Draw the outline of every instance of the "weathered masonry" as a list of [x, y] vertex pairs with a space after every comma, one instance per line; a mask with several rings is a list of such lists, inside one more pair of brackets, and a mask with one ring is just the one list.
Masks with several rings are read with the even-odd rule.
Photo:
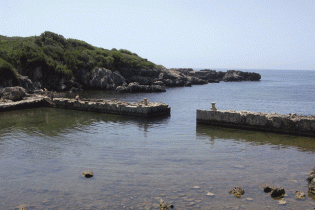
[[54, 98], [52, 102], [52, 106], [59, 108], [79, 110], [86, 111], [99, 112], [111, 114], [126, 115], [138, 116], [142, 117], [163, 116], [170, 115], [170, 108], [167, 104], [154, 102], [156, 103], [147, 102], [149, 101], [146, 98], [138, 103], [130, 103], [118, 101], [117, 99], [107, 100], [79, 100], [64, 98]]
[[145, 117], [166, 116], [170, 115], [171, 108], [167, 104], [154, 102], [156, 103], [148, 102], [147, 98], [137, 103], [130, 103], [118, 101], [117, 99], [108, 100], [92, 99], [78, 100], [80, 99], [58, 98], [51, 99], [50, 97], [37, 96], [35, 97], [20, 101], [7, 103], [0, 103], [0, 111], [6, 111], [19, 109], [41, 107], [45, 107], [43, 106], [58, 108], [78, 110], [105, 113], [109, 114], [126, 115]]
[[196, 115], [197, 123], [208, 124], [222, 126], [239, 128], [244, 129], [259, 130], [272, 132], [292, 134], [298, 135], [315, 136], [315, 116], [304, 116], [293, 114], [289, 114], [285, 115], [272, 113], [262, 113], [243, 111], [220, 110], [216, 110], [214, 103], [213, 102], [211, 110], [197, 110]]

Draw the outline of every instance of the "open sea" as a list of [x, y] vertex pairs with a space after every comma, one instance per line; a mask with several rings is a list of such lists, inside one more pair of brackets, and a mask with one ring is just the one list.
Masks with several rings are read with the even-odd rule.
[[[167, 93], [118, 93], [111, 91], [86, 91], [79, 94], [84, 97], [107, 99], [116, 98], [121, 101], [136, 102], [146, 98], [151, 102], [162, 102], [171, 106], [171, 116], [147, 119], [127, 116], [121, 116], [79, 111], [48, 108], [27, 109], [0, 113], [0, 210], [25, 208], [29, 210], [47, 209], [51, 210], [88, 209], [133, 209], [158, 210], [161, 198], [169, 205], [173, 204], [175, 210], [196, 209], [315, 209], [315, 196], [308, 192], [306, 177], [315, 166], [315, 138], [217, 127], [196, 124], [196, 109], [210, 109], [212, 102], [216, 102], [216, 107], [221, 110], [268, 112], [285, 114], [292, 113], [307, 115], [315, 115], [315, 71], [273, 70], [251, 70], [261, 74], [262, 78], [260, 82], [224, 82], [188, 87], [167, 88]], [[284, 188], [287, 193], [283, 199], [287, 203], [281, 204], [262, 190], [265, 183]], [[238, 186], [243, 187], [245, 194], [240, 198], [235, 197], [228, 192]], [[81, 172], [92, 169], [94, 177], [87, 179], [81, 176]], [[297, 200], [294, 191], [303, 191], [306, 195], [305, 199]]]

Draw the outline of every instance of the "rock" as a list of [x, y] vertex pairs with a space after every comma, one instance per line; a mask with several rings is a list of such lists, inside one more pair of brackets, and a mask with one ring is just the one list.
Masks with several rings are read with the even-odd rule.
[[280, 200], [279, 200], [278, 204], [283, 205], [287, 204], [286, 203], [286, 201], [282, 199]]
[[170, 208], [174, 208], [174, 205], [172, 204], [169, 205]]
[[23, 97], [25, 97], [27, 92], [24, 88], [17, 86], [13, 87], [7, 87], [0, 90], [0, 97], [3, 97], [1, 98], [6, 99], [14, 101], [18, 101], [23, 99]]
[[310, 173], [307, 179], [308, 183], [308, 188], [309, 192], [313, 193], [314, 195], [315, 193], [315, 168], [313, 168], [311, 172], [310, 170]]
[[305, 193], [299, 191], [295, 191], [295, 197], [298, 199], [305, 199]]
[[244, 189], [241, 187], [236, 187], [232, 189], [229, 193], [230, 193], [239, 198], [245, 193]]
[[214, 196], [216, 195], [210, 192], [209, 192], [205, 195], [210, 196]]
[[228, 70], [223, 77], [222, 80], [226, 82], [233, 81], [259, 81], [261, 78], [260, 74], [256, 73], [245, 72], [232, 70]]
[[168, 207], [165, 202], [165, 201], [161, 199], [160, 202], [160, 210], [167, 210], [168, 208]]
[[23, 76], [19, 75], [19, 82], [20, 86], [24, 88], [24, 90], [25, 88], [27, 92], [32, 93], [36, 90], [36, 89], [33, 83], [27, 76]]
[[129, 92], [133, 93], [140, 92], [165, 92], [166, 90], [164, 86], [156, 85], [141, 85], [136, 82], [135, 82], [128, 84], [128, 86], [120, 86], [116, 88], [116, 91], [121, 92]]
[[275, 187], [271, 186], [272, 185], [265, 184], [264, 187], [264, 192], [267, 193], [271, 192]]
[[313, 180], [310, 182], [309, 181], [308, 188], [309, 192], [312, 192], [310, 193], [315, 194], [315, 179], [311, 179]]
[[81, 173], [83, 177], [88, 178], [89, 178], [93, 177], [93, 172], [89, 170], [87, 171], [85, 171]]
[[311, 172], [310, 170], [310, 173], [307, 179], [307, 180], [309, 183], [314, 179], [315, 175], [315, 168], [313, 168]]
[[285, 192], [284, 188], [280, 187], [276, 187], [278, 188], [274, 188], [271, 192], [271, 197], [280, 197], [284, 196]]

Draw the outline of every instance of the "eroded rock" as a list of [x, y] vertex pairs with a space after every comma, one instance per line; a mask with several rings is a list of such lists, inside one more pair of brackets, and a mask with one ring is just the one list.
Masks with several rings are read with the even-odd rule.
[[21, 100], [26, 96], [27, 92], [24, 88], [17, 86], [13, 87], [7, 87], [0, 90], [0, 97], [3, 97], [1, 98], [11, 100], [13, 101], [17, 101]]
[[305, 193], [304, 193], [300, 191], [295, 191], [295, 197], [298, 199], [305, 199]]
[[281, 197], [285, 195], [285, 191], [284, 188], [280, 187], [278, 187], [274, 188], [271, 192], [271, 197]]
[[264, 187], [264, 192], [267, 193], [271, 192], [275, 187], [271, 186], [272, 185], [265, 184]]
[[83, 177], [88, 178], [89, 178], [93, 177], [93, 172], [89, 170], [87, 171], [85, 171], [81, 173]]
[[241, 187], [236, 187], [232, 189], [229, 193], [230, 193], [239, 198], [243, 195], [244, 195], [245, 192], [243, 188]]
[[160, 210], [167, 210], [168, 208], [168, 207], [165, 201], [161, 199], [160, 202]]

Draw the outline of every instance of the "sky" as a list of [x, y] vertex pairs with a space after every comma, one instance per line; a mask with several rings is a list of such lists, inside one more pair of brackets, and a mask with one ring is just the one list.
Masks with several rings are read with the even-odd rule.
[[315, 0], [195, 0], [40, 0], [0, 0], [0, 34], [6, 36], [18, 36], [23, 37], [39, 35], [45, 31], [50, 31], [62, 35], [66, 38], [72, 38], [85, 41], [94, 46], [109, 49], [126, 49], [157, 64], [163, 65], [167, 68], [197, 68], [220, 69], [268, 69], [299, 70], [315, 70]]

